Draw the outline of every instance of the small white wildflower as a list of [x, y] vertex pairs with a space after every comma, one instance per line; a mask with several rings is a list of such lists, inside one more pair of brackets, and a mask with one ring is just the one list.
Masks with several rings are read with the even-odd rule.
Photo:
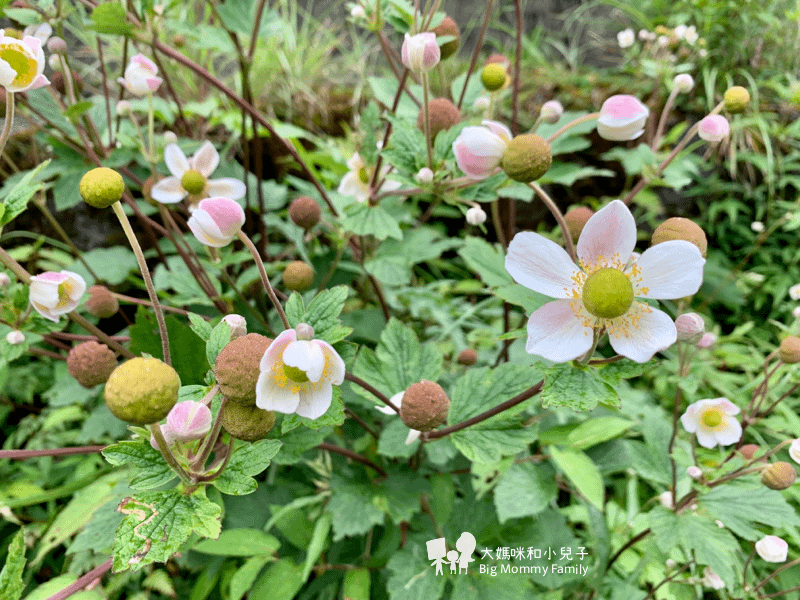
[[635, 41], [635, 35], [633, 29], [627, 28], [624, 30], [619, 32], [617, 35], [618, 44], [620, 48], [627, 48], [633, 45]]
[[24, 342], [25, 338], [23, 333], [17, 330], [13, 330], [6, 335], [6, 341], [11, 345], [16, 345], [20, 344]]
[[757, 233], [762, 233], [765, 229], [764, 223], [760, 221], [755, 221], [751, 223], [751, 230]]
[[432, 170], [428, 167], [424, 167], [419, 170], [415, 177], [416, 181], [420, 183], [429, 183], [433, 181], [434, 174]]
[[487, 216], [484, 210], [479, 207], [473, 207], [467, 210], [466, 219], [469, 224], [477, 226], [483, 223], [487, 220]]

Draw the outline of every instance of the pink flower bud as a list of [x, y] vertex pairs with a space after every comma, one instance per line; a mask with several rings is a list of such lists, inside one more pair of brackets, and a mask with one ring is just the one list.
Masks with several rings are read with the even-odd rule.
[[699, 124], [698, 133], [699, 137], [706, 141], [714, 143], [722, 141], [730, 133], [730, 126], [726, 118], [720, 115], [709, 115], [702, 119]]
[[427, 167], [423, 167], [415, 176], [416, 180], [420, 183], [429, 183], [433, 181], [434, 174], [432, 170]]
[[687, 474], [693, 479], [699, 479], [703, 475], [702, 471], [698, 466], [692, 465], [687, 468]]
[[788, 545], [786, 541], [779, 537], [771, 535], [767, 535], [754, 544], [756, 551], [761, 558], [768, 562], [781, 563], [787, 561]]
[[296, 337], [299, 340], [313, 340], [315, 333], [314, 328], [305, 323], [299, 323], [295, 329]]
[[34, 309], [47, 319], [57, 323], [61, 315], [71, 312], [78, 306], [81, 297], [86, 289], [86, 284], [81, 275], [63, 270], [58, 273], [54, 272], [46, 272], [30, 278], [29, 300]]
[[18, 330], [14, 330], [9, 332], [6, 336], [6, 341], [11, 345], [18, 345], [24, 342], [25, 338], [24, 334]]
[[598, 120], [597, 131], [602, 138], [613, 141], [625, 141], [635, 139], [643, 133], [645, 123], [649, 114], [649, 109], [636, 98], [629, 95], [615, 95], [610, 97], [603, 103]]
[[192, 401], [184, 401], [175, 404], [167, 416], [167, 426], [177, 441], [187, 442], [197, 440], [202, 438], [210, 431], [212, 423], [212, 415], [210, 410], [204, 403]]
[[[161, 431], [166, 443], [167, 447], [172, 446], [175, 442], [175, 436], [168, 424], [165, 424], [160, 426]], [[157, 442], [155, 438], [154, 434], [151, 433], [150, 440], [150, 445], [156, 450], [160, 450]]]
[[554, 124], [558, 122], [563, 114], [564, 110], [563, 105], [559, 102], [555, 100], [551, 100], [544, 103], [541, 108], [540, 115], [543, 121], [550, 124]]
[[247, 326], [245, 318], [237, 314], [233, 314], [223, 317], [222, 321], [229, 325], [231, 332], [231, 340], [238, 338], [247, 334]]
[[692, 76], [686, 73], [684, 73], [676, 76], [673, 81], [673, 88], [682, 93], [687, 93], [693, 89], [694, 85], [694, 80]]
[[512, 137], [510, 130], [505, 125], [494, 121], [485, 120], [481, 122], [484, 127], [470, 126], [463, 129], [453, 144], [453, 149], [459, 168], [469, 177], [473, 179], [483, 179], [489, 177], [499, 165]]
[[701, 348], [707, 348], [711, 346], [716, 343], [717, 339], [716, 335], [712, 333], [704, 333], [700, 340], [696, 345], [696, 347]]
[[467, 222], [471, 225], [477, 226], [483, 223], [487, 220], [487, 216], [484, 210], [479, 207], [473, 207], [467, 210], [466, 217]]
[[126, 67], [123, 78], [118, 78], [118, 82], [131, 93], [138, 96], [142, 96], [153, 93], [158, 89], [163, 79], [157, 76], [158, 69], [155, 63], [140, 53], [130, 59], [130, 61]]
[[409, 69], [417, 73], [425, 73], [434, 67], [439, 63], [441, 55], [440, 49], [436, 41], [436, 33], [426, 32], [412, 36], [406, 32], [401, 51], [401, 58], [404, 65]]
[[675, 322], [677, 333], [677, 338], [679, 342], [683, 342], [694, 345], [700, 342], [705, 330], [704, 319], [695, 313], [686, 313], [678, 317]]
[[188, 221], [188, 225], [195, 237], [203, 244], [213, 247], [223, 247], [230, 243], [240, 230], [245, 220], [244, 211], [238, 203], [228, 198], [216, 197], [202, 200]]
[[4, 288], [10, 285], [11, 281], [10, 277], [5, 273], [0, 273], [0, 288]]

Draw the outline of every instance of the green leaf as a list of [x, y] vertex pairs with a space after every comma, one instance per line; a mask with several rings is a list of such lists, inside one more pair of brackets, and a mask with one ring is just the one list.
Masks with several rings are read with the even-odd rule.
[[133, 489], [147, 490], [159, 487], [174, 479], [177, 475], [164, 460], [160, 452], [151, 447], [148, 440], [137, 440], [133, 441], [123, 441], [105, 448], [101, 453], [111, 465], [120, 465], [129, 463], [139, 468], [140, 472], [133, 478], [130, 484]]
[[230, 588], [230, 600], [240, 600], [250, 590], [263, 567], [273, 558], [269, 555], [259, 555], [250, 557], [231, 577]]
[[464, 247], [457, 252], [465, 261], [470, 268], [478, 274], [485, 285], [491, 288], [508, 285], [514, 283], [511, 277], [505, 269], [505, 258], [501, 250], [481, 238], [468, 235]]
[[266, 469], [280, 449], [282, 443], [276, 440], [265, 439], [251, 444], [243, 443], [236, 446], [227, 466], [220, 476], [210, 482], [222, 493], [232, 495], [245, 495], [254, 492], [257, 488], [257, 484], [253, 476], [257, 475]]
[[22, 579], [22, 575], [26, 564], [24, 538], [23, 531], [21, 528], [14, 536], [8, 549], [6, 561], [0, 574], [0, 598], [7, 600], [19, 600], [23, 592], [25, 586]]
[[327, 546], [328, 536], [331, 530], [332, 516], [328, 513], [323, 513], [317, 520], [313, 532], [311, 541], [308, 547], [301, 580], [306, 581], [312, 569], [314, 564]]
[[211, 368], [215, 367], [216, 360], [219, 354], [226, 345], [230, 342], [231, 336], [231, 330], [227, 323], [221, 320], [213, 329], [206, 344], [206, 357]]
[[292, 327], [296, 327], [300, 323], [305, 323], [314, 328], [315, 338], [334, 344], [342, 340], [352, 332], [352, 328], [342, 326], [339, 318], [349, 292], [347, 286], [341, 285], [333, 288], [321, 291], [306, 308], [300, 295], [295, 292], [292, 293], [286, 306], [287, 319]]
[[286, 433], [296, 428], [301, 425], [310, 429], [319, 429], [323, 427], [335, 427], [341, 425], [344, 421], [345, 417], [344, 404], [341, 398], [342, 394], [341, 389], [337, 387], [333, 387], [331, 405], [324, 414], [316, 419], [312, 419], [298, 415], [294, 413], [287, 415], [282, 422], [281, 432]]
[[587, 455], [582, 452], [569, 449], [561, 450], [551, 445], [549, 449], [553, 460], [556, 465], [567, 477], [581, 494], [593, 505], [600, 510], [603, 510], [604, 500], [604, 488], [602, 476], [596, 466]]
[[774, 528], [786, 528], [800, 525], [800, 519], [793, 508], [786, 501], [780, 492], [769, 489], [762, 485], [744, 485], [726, 484], [714, 488], [699, 498], [698, 503], [706, 509], [710, 515], [721, 521], [725, 526], [742, 538], [753, 541], [763, 537], [763, 533], [755, 529], [751, 524], [758, 523]]
[[426, 547], [416, 543], [409, 543], [400, 551], [394, 554], [388, 562], [386, 566], [392, 574], [388, 579], [387, 588], [391, 600], [433, 600], [441, 598], [447, 577], [437, 577], [431, 563], [427, 558]]
[[512, 465], [502, 476], [494, 491], [494, 501], [498, 516], [501, 523], [513, 518], [519, 518], [538, 514], [543, 510], [556, 498], [558, 491], [554, 477], [554, 471], [546, 464], [536, 464], [531, 461]]
[[272, 555], [281, 545], [279, 540], [273, 536], [265, 533], [259, 529], [247, 528], [239, 528], [222, 531], [217, 539], [206, 539], [198, 541], [192, 548], [193, 551], [212, 555], [246, 557], [261, 555]]
[[347, 536], [361, 535], [368, 531], [375, 525], [381, 525], [384, 521], [384, 513], [375, 504], [374, 497], [378, 494], [370, 483], [356, 480], [350, 482], [342, 478], [335, 476], [331, 482], [332, 496], [326, 508], [327, 512], [331, 514], [335, 542]]
[[[512, 364], [505, 364], [493, 370], [487, 368], [471, 369], [455, 383], [451, 396], [451, 402], [447, 424], [452, 425], [480, 414], [492, 407], [519, 394], [534, 385], [541, 376], [536, 369]], [[536, 436], [535, 429], [522, 427], [520, 413], [525, 410], [525, 401], [515, 407], [450, 435], [451, 441], [469, 460], [488, 463], [499, 462], [501, 458], [522, 451]]]
[[184, 494], [179, 490], [141, 492], [133, 498], [126, 498], [119, 504], [118, 511], [126, 515], [118, 527], [113, 550], [113, 571], [118, 572], [130, 569], [135, 571], [148, 564], [156, 562], [166, 562], [194, 532], [203, 537], [217, 538], [220, 533], [221, 507], [206, 498], [203, 488], [190, 495]]
[[599, 378], [591, 368], [577, 367], [570, 363], [555, 364], [545, 372], [545, 383], [541, 393], [542, 407], [547, 408], [551, 406], [566, 406], [578, 412], [592, 410], [600, 403], [613, 406], [617, 406], [619, 402], [619, 397], [613, 387]]
[[554, 162], [550, 169], [537, 181], [541, 184], [559, 184], [565, 186], [572, 186], [577, 180], [593, 177], [611, 177], [615, 175], [614, 171], [607, 169], [602, 169], [590, 166], [581, 167], [572, 163]]
[[371, 579], [369, 570], [365, 568], [358, 568], [346, 571], [344, 576], [342, 596], [344, 600], [370, 600], [370, 587]]
[[302, 297], [298, 292], [293, 291], [285, 305], [285, 312], [289, 321], [290, 325], [295, 326], [303, 321], [303, 317], [305, 313], [305, 309]]
[[573, 449], [582, 450], [609, 440], [616, 438], [634, 425], [632, 421], [611, 416], [605, 416], [582, 422], [568, 435], [567, 441]]
[[280, 435], [280, 440], [283, 444], [280, 451], [273, 460], [278, 464], [293, 464], [302, 460], [304, 454], [318, 445], [330, 434], [331, 430], [329, 427], [323, 427], [318, 430], [309, 429], [304, 427], [292, 429], [290, 432], [278, 434], [274, 429], [272, 435]]
[[409, 427], [404, 424], [398, 416], [391, 418], [387, 425], [381, 430], [378, 445], [378, 453], [389, 458], [409, 458], [418, 450], [420, 442], [417, 440], [409, 444], [405, 443], [410, 431]]
[[32, 180], [52, 161], [46, 160], [35, 168], [26, 173], [18, 183], [6, 194], [3, 204], [3, 211], [0, 215], [0, 228], [8, 223], [25, 210], [30, 199], [45, 186], [40, 180], [32, 184]]
[[522, 306], [526, 314], [531, 314], [552, 300], [552, 299], [527, 288], [519, 284], [514, 283], [509, 285], [504, 285], [494, 290], [495, 295], [509, 303]]
[[91, 17], [93, 24], [87, 28], [102, 34], [121, 35], [129, 35], [133, 30], [133, 26], [126, 22], [126, 12], [123, 4], [113, 3], [105, 3], [97, 6], [93, 11]]
[[613, 386], [619, 385], [623, 379], [628, 379], [640, 376], [645, 372], [658, 364], [658, 361], [652, 360], [646, 363], [637, 363], [629, 359], [622, 360], [594, 367], [594, 372], [600, 379]]
[[[99, 248], [83, 253], [83, 257], [98, 277], [98, 281], [102, 281], [110, 285], [118, 285], [124, 282], [130, 273], [138, 269], [138, 264], [135, 256], [132, 251], [122, 246], [115, 246], [111, 248]], [[79, 274], [86, 280], [91, 281], [95, 279], [81, 261], [76, 260], [68, 269]]]
[[191, 323], [190, 327], [200, 338], [203, 342], [207, 342], [210, 338], [213, 327], [203, 318], [201, 316], [194, 313], [189, 313], [188, 317]]
[[300, 589], [305, 581], [302, 577], [301, 568], [289, 559], [281, 559], [268, 568], [255, 583], [249, 595], [252, 598], [269, 598], [269, 600], [292, 600]]
[[[376, 99], [388, 109], [392, 107], [399, 83], [395, 77], [369, 77], [368, 80]], [[405, 91], [402, 95], [395, 114], [405, 119], [412, 121], [416, 120], [419, 109]]]
[[382, 206], [369, 206], [369, 204], [356, 202], [347, 206], [344, 211], [345, 215], [341, 223], [346, 231], [359, 235], [372, 235], [380, 241], [390, 237], [401, 241], [403, 235], [398, 223]]

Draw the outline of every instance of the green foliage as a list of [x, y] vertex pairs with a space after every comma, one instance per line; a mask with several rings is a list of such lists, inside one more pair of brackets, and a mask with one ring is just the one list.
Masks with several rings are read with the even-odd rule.
[[316, 295], [309, 305], [305, 307], [302, 298], [297, 292], [293, 292], [286, 306], [286, 312], [290, 326], [295, 327], [301, 323], [305, 323], [314, 329], [315, 339], [320, 339], [331, 344], [341, 341], [352, 332], [352, 328], [342, 326], [339, 316], [342, 311], [348, 295], [347, 286], [337, 286], [323, 291]]
[[160, 452], [151, 447], [147, 440], [122, 441], [107, 447], [102, 451], [103, 455], [110, 464], [117, 466], [129, 463], [141, 471], [132, 479], [130, 484], [134, 489], [145, 490], [157, 488], [174, 479], [176, 475], [164, 460]]
[[239, 443], [234, 449], [228, 464], [218, 477], [212, 480], [212, 484], [222, 493], [232, 495], [243, 495], [253, 493], [257, 488], [257, 484], [253, 477], [259, 474], [269, 466], [273, 457], [278, 453], [282, 445], [280, 441], [264, 439], [254, 443]]
[[0, 597], [10, 600], [19, 600], [22, 594], [24, 587], [22, 576], [25, 565], [25, 547], [23, 537], [24, 532], [21, 528], [14, 536], [8, 550], [7, 558], [2, 570], [0, 570]]

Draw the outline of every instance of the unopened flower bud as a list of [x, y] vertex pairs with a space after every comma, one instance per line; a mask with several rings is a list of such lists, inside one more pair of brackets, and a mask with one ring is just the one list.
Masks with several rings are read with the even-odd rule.
[[79, 193], [86, 203], [96, 208], [105, 208], [120, 200], [125, 190], [125, 185], [122, 176], [116, 171], [112, 169], [104, 167], [98, 167], [87, 172], [80, 181], [79, 186]]
[[121, 117], [125, 117], [129, 116], [132, 112], [132, 105], [130, 101], [124, 100], [119, 100], [116, 105], [116, 115]]
[[677, 333], [677, 341], [694, 345], [698, 343], [701, 339], [705, 329], [704, 321], [701, 316], [695, 313], [686, 313], [678, 317], [675, 322]]
[[283, 282], [286, 288], [293, 291], [304, 291], [310, 287], [314, 278], [314, 272], [312, 267], [303, 261], [293, 261], [287, 265], [283, 273]]
[[759, 445], [753, 444], [747, 444], [738, 449], [739, 453], [747, 460], [752, 460], [755, 455], [760, 449]]
[[489, 108], [491, 104], [491, 102], [489, 98], [485, 96], [480, 96], [473, 102], [473, 110], [485, 110]]
[[702, 469], [694, 465], [687, 467], [687, 473], [691, 478], [696, 480], [702, 477], [703, 474]]
[[0, 273], [0, 288], [4, 288], [10, 285], [11, 281], [10, 277], [5, 273]]
[[541, 137], [535, 134], [523, 134], [512, 139], [504, 153], [501, 162], [501, 166], [508, 177], [519, 182], [528, 183], [540, 178], [548, 171], [552, 162], [552, 156], [549, 144]]
[[436, 34], [429, 32], [425, 32], [412, 36], [406, 32], [401, 51], [401, 58], [402, 62], [407, 68], [416, 73], [425, 73], [433, 68], [439, 63], [441, 56], [441, 52], [436, 40]]
[[440, 46], [441, 60], [445, 60], [457, 52], [460, 44], [460, 30], [453, 18], [449, 16], [445, 16], [441, 23], [431, 31], [438, 37], [452, 36], [454, 39], [444, 43]]
[[251, 406], [255, 405], [256, 395], [256, 386], [260, 371], [259, 365], [262, 357], [272, 342], [271, 338], [255, 333], [250, 333], [231, 340], [218, 355], [214, 368], [215, 375], [223, 395], [230, 401], [241, 404]]
[[668, 570], [672, 570], [673, 569], [677, 566], [677, 562], [673, 559], [670, 558], [665, 561], [665, 566]]
[[780, 342], [779, 349], [779, 353], [781, 361], [787, 364], [795, 364], [800, 362], [800, 338], [793, 336], [789, 336]]
[[85, 306], [90, 314], [98, 318], [109, 318], [118, 312], [119, 308], [119, 302], [105, 286], [96, 285], [90, 287], [88, 291], [90, 298], [86, 301]]
[[501, 65], [497, 63], [491, 63], [484, 67], [481, 73], [481, 81], [487, 91], [497, 91], [505, 85], [507, 74], [506, 69]]
[[177, 403], [170, 411], [167, 417], [167, 425], [173, 433], [176, 440], [183, 442], [188, 442], [198, 440], [206, 436], [211, 429], [212, 421], [212, 414], [209, 408], [203, 403], [189, 400]]
[[313, 327], [305, 323], [299, 323], [295, 328], [295, 332], [297, 340], [310, 340], [314, 339], [315, 332]]
[[671, 491], [665, 491], [658, 496], [659, 503], [666, 508], [673, 508], [673, 497]]
[[351, 8], [350, 12], [350, 16], [355, 19], [358, 19], [366, 17], [366, 13], [363, 7], [359, 5], [356, 5]]
[[67, 51], [67, 46], [65, 41], [59, 37], [55, 36], [48, 39], [47, 44], [48, 51], [54, 54], [65, 54]]
[[779, 461], [770, 465], [763, 470], [761, 476], [761, 482], [767, 487], [774, 490], [782, 490], [791, 487], [795, 482], [797, 475], [795, 469], [790, 463]]
[[227, 402], [223, 408], [220, 416], [222, 427], [233, 437], [244, 441], [253, 442], [262, 439], [268, 435], [275, 423], [275, 412], [263, 410], [255, 406], [247, 406], [233, 402]]
[[563, 105], [559, 102], [555, 100], [550, 100], [543, 104], [540, 111], [540, 116], [545, 123], [554, 124], [558, 122], [562, 116], [564, 111]]
[[707, 142], [716, 143], [720, 142], [728, 136], [730, 132], [730, 125], [727, 119], [721, 115], [709, 115], [702, 119], [698, 126], [698, 136]]
[[125, 362], [114, 369], [105, 385], [105, 401], [112, 413], [121, 420], [138, 425], [145, 425], [159, 421], [165, 417], [176, 403], [181, 382], [177, 372], [169, 365], [159, 359], [136, 357]]
[[16, 330], [11, 330], [6, 336], [6, 341], [11, 345], [18, 345], [24, 342], [25, 338], [24, 334], [20, 331]]
[[707, 240], [704, 231], [696, 224], [692, 221], [688, 219], [680, 217], [674, 217], [667, 220], [656, 228], [651, 239], [651, 245], [656, 245], [663, 242], [671, 240], [684, 240], [696, 245], [701, 254], [705, 259], [707, 251]]
[[[59, 72], [62, 70], [63, 66], [61, 59], [58, 54], [50, 54], [47, 58], [48, 66], [55, 72]], [[5, 31], [8, 33], [8, 30]]]
[[[172, 446], [175, 442], [175, 437], [168, 425], [164, 424], [165, 425], [160, 425], [160, 429], [165, 442], [168, 447]], [[153, 432], [150, 436], [150, 443], [151, 447], [158, 451], [160, 451], [157, 441]]]
[[165, 146], [171, 144], [177, 144], [178, 140], [177, 136], [174, 132], [170, 131], [166, 131], [163, 135], [163, 142]]
[[724, 92], [724, 100], [725, 110], [729, 113], [733, 114], [743, 112], [748, 106], [750, 99], [750, 94], [746, 88], [739, 86], [733, 86]]
[[424, 167], [416, 174], [415, 179], [420, 183], [429, 183], [433, 181], [434, 174], [432, 170], [428, 167]]
[[[448, 130], [460, 121], [460, 112], [453, 102], [446, 98], [437, 98], [429, 101], [429, 119], [431, 140], [433, 140], [440, 131]], [[417, 127], [424, 132], [424, 108], [419, 111], [417, 119]]]
[[247, 334], [247, 326], [245, 318], [243, 316], [236, 314], [230, 314], [223, 317], [222, 321], [226, 323], [229, 327], [231, 332], [231, 340], [241, 337]]
[[403, 423], [412, 429], [420, 431], [431, 431], [446, 421], [450, 403], [449, 398], [443, 389], [436, 383], [425, 379], [410, 386], [406, 389], [400, 409], [400, 416]]
[[478, 207], [472, 207], [466, 211], [466, 219], [469, 224], [475, 226], [479, 225], [487, 221], [487, 216], [485, 212], [482, 208]]
[[590, 218], [596, 213], [587, 207], [577, 207], [567, 212], [564, 216], [565, 221], [573, 241], [573, 243], [577, 241], [584, 227]]
[[768, 562], [781, 563], [787, 561], [788, 545], [786, 541], [779, 537], [771, 535], [767, 535], [755, 543], [755, 550], [762, 559]]
[[289, 214], [290, 218], [295, 224], [304, 229], [308, 230], [315, 226], [320, 221], [321, 215], [321, 210], [319, 205], [313, 198], [306, 196], [301, 196], [293, 200], [289, 208]]
[[704, 333], [701, 339], [696, 345], [696, 347], [701, 349], [708, 348], [715, 344], [718, 338], [716, 334], [708, 332], [710, 333]]
[[681, 73], [683, 74], [676, 75], [673, 81], [673, 88], [682, 93], [688, 93], [693, 89], [694, 85], [694, 80], [692, 76], [686, 73]]

